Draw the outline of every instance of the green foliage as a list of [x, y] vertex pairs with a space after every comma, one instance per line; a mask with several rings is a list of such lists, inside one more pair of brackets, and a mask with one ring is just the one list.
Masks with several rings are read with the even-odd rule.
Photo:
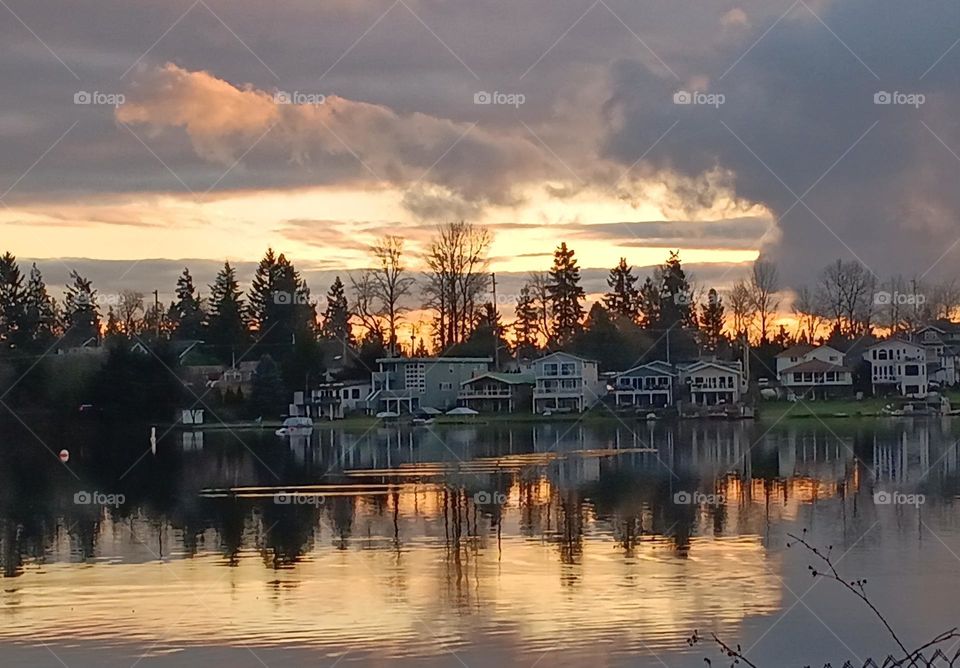
[[585, 298], [584, 290], [580, 285], [580, 269], [574, 256], [574, 251], [568, 248], [564, 241], [555, 251], [553, 266], [549, 273], [550, 281], [546, 288], [551, 302], [553, 319], [551, 335], [554, 343], [560, 346], [566, 345], [579, 330], [584, 313], [582, 302]]
[[278, 366], [270, 355], [264, 355], [260, 360], [254, 373], [250, 403], [251, 413], [262, 417], [273, 418], [284, 413], [289, 401], [289, 397]]

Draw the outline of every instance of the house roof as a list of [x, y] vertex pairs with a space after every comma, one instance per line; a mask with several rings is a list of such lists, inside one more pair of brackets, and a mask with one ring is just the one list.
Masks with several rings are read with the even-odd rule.
[[910, 341], [899, 337], [895, 337], [875, 343], [865, 348], [865, 350], [870, 350], [877, 347], [890, 344], [901, 344], [915, 348], [925, 350], [924, 345]]
[[798, 344], [788, 348], [776, 355], [777, 358], [788, 357], [801, 357], [816, 349], [816, 346], [805, 344]]
[[536, 383], [535, 378], [532, 374], [524, 373], [487, 372], [462, 382], [461, 385], [467, 385], [483, 379], [493, 379], [511, 385], [532, 384]]
[[379, 363], [424, 363], [428, 364], [445, 363], [491, 363], [494, 359], [490, 357], [390, 357], [386, 358], [379, 358], [375, 361]]
[[805, 372], [809, 373], [830, 372], [853, 372], [850, 368], [845, 366], [833, 364], [820, 360], [811, 360], [783, 369], [782, 373], [788, 373]]
[[732, 372], [742, 376], [743, 371], [741, 367], [734, 363], [710, 360], [700, 360], [690, 363], [682, 364], [678, 365], [681, 371], [686, 374], [698, 370], [709, 367]]
[[677, 375], [672, 366], [660, 360], [637, 366], [622, 372], [616, 373], [615, 377], [624, 377], [628, 376], [637, 377], [664, 376], [675, 376]]
[[597, 361], [579, 356], [574, 354], [563, 351], [555, 351], [533, 361], [536, 362], [540, 362], [556, 356], [561, 356], [590, 363], [597, 364]]

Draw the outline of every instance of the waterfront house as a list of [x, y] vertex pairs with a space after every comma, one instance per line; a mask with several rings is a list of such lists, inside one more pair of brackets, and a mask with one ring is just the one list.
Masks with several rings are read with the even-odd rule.
[[670, 407], [674, 405], [674, 396], [677, 374], [672, 365], [663, 361], [653, 361], [616, 374], [612, 378], [612, 389], [615, 406], [660, 407]]
[[533, 374], [528, 372], [518, 373], [509, 373], [487, 372], [462, 382], [458, 400], [459, 405], [470, 408], [482, 413], [490, 412], [511, 413], [530, 410], [535, 379]]
[[732, 362], [720, 361], [713, 359], [702, 359], [697, 361], [678, 364], [679, 376], [685, 395], [692, 404], [704, 406], [712, 406], [720, 404], [734, 404], [739, 402], [745, 390], [745, 378], [740, 361]]
[[366, 413], [368, 406], [367, 399], [372, 391], [372, 382], [367, 380], [324, 381], [311, 389], [307, 395], [301, 391], [296, 392], [288, 411], [290, 416], [299, 417], [309, 417], [330, 420], [342, 419], [348, 415]]
[[564, 352], [555, 352], [533, 361], [531, 367], [535, 382], [533, 394], [533, 412], [538, 414], [546, 412], [581, 412], [596, 404], [606, 393], [606, 383], [599, 378], [598, 363]]
[[911, 341], [923, 346], [926, 352], [928, 381], [943, 386], [954, 386], [960, 379], [960, 324], [947, 321], [938, 321], [937, 323], [922, 327], [914, 331], [910, 338]]
[[865, 350], [864, 359], [871, 365], [871, 381], [874, 394], [899, 394], [906, 397], [921, 398], [925, 397], [929, 391], [928, 383], [926, 349], [923, 345], [906, 340], [894, 338], [874, 344]]
[[463, 382], [488, 371], [492, 358], [486, 357], [395, 357], [378, 359], [379, 371], [373, 374], [372, 392], [368, 398], [369, 407], [374, 412], [389, 411], [401, 414], [414, 412], [421, 408], [432, 408], [445, 411], [456, 407], [459, 393]]
[[829, 346], [796, 345], [777, 355], [776, 362], [778, 380], [789, 396], [797, 396], [817, 398], [835, 397], [850, 394], [853, 388], [853, 370], [845, 365], [843, 353]]

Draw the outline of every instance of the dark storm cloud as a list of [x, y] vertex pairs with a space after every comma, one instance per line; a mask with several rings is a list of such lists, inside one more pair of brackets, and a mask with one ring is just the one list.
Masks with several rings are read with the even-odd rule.
[[[718, 107], [673, 104], [672, 94], [685, 86], [652, 74], [641, 62], [621, 61], [614, 66], [615, 88], [606, 108], [611, 127], [605, 153], [628, 165], [649, 148], [673, 121], [681, 121], [675, 130], [647, 155], [645, 168], [667, 167], [692, 176], [717, 166], [734, 171], [737, 194], [768, 205], [779, 216], [783, 237], [770, 251], [793, 281], [801, 280], [834, 257], [857, 257], [878, 273], [894, 271], [924, 273], [960, 236], [957, 220], [960, 191], [955, 187], [960, 162], [944, 144], [960, 151], [960, 132], [955, 113], [958, 97], [955, 84], [960, 52], [954, 51], [923, 76], [955, 41], [960, 21], [955, 3], [885, 4], [856, 0], [822, 6], [821, 17], [827, 28], [801, 2], [724, 76], [744, 51], [743, 44], [732, 45], [690, 72], [710, 81], [707, 91], [725, 94], [725, 102]], [[921, 93], [927, 97], [921, 107], [873, 104], [878, 91]], [[768, 26], [756, 25], [756, 39]], [[794, 204], [810, 188], [803, 204]]]

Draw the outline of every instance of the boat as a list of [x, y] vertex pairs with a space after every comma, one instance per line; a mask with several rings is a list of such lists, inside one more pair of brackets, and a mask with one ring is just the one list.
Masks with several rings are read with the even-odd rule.
[[281, 427], [275, 431], [276, 435], [281, 437], [306, 436], [312, 434], [313, 428], [313, 420], [309, 417], [287, 417], [284, 421]]

